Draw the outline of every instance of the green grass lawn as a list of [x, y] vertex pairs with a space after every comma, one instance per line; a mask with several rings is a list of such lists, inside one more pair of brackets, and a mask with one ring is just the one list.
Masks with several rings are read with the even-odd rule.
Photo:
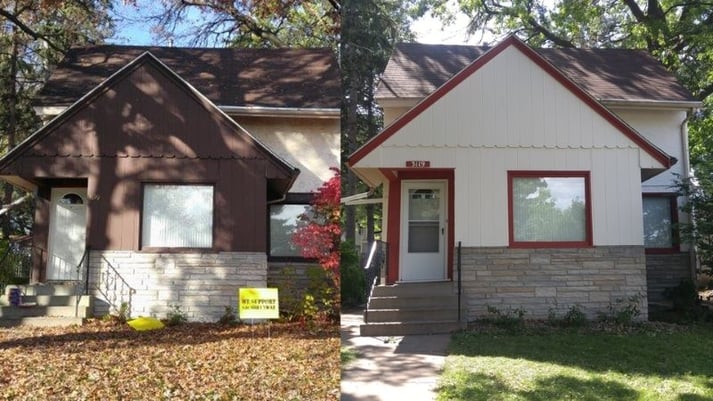
[[461, 333], [454, 336], [449, 347], [449, 353], [439, 385], [438, 400], [487, 400], [528, 401], [577, 400], [589, 401], [610, 400], [640, 400], [713, 401], [713, 326], [672, 330], [646, 330], [622, 335], [595, 331], [565, 329], [539, 333]]

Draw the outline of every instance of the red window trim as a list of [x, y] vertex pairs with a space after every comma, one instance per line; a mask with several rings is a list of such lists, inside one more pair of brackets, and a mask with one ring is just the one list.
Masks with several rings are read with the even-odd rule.
[[[535, 170], [529, 171], [516, 170], [514, 171], [508, 171], [508, 218], [509, 246], [513, 248], [584, 248], [593, 246], [591, 199], [590, 171], [551, 171]], [[514, 241], [513, 184], [513, 178], [548, 178], [546, 177], [584, 178], [585, 188], [585, 231], [586, 239], [583, 241]]]
[[645, 247], [645, 253], [650, 254], [671, 254], [680, 252], [680, 232], [674, 227], [679, 223], [678, 216], [678, 207], [677, 194], [669, 192], [647, 192], [642, 194], [642, 207], [643, 205], [643, 198], [649, 197], [650, 198], [668, 198], [670, 207], [671, 219], [672, 241], [672, 247], [660, 248], [653, 248]]

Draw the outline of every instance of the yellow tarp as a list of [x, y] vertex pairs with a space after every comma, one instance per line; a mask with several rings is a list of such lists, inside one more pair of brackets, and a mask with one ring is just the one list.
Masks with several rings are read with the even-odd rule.
[[138, 331], [142, 331], [158, 329], [164, 328], [164, 324], [160, 320], [150, 317], [141, 317], [128, 321], [128, 325]]

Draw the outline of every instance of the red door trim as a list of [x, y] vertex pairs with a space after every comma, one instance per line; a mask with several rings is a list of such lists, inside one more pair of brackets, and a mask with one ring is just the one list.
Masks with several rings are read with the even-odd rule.
[[454, 200], [455, 196], [454, 179], [454, 169], [388, 169], [396, 175], [384, 174], [389, 180], [389, 190], [387, 227], [388, 261], [386, 278], [387, 284], [394, 284], [399, 278], [399, 272], [401, 225], [401, 208], [402, 180], [446, 180], [447, 186], [447, 239], [446, 243], [447, 251], [446, 260], [447, 276], [448, 280], [453, 280], [454, 238]]

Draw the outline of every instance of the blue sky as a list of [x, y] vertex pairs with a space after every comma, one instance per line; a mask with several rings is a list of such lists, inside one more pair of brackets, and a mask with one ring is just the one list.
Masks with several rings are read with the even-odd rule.
[[[115, 11], [117, 19], [117, 33], [107, 41], [111, 43], [130, 45], [151, 45], [168, 46], [166, 40], [156, 38], [152, 33], [150, 23], [141, 20], [149, 15], [159, 13], [161, 9], [159, 3], [143, 2], [140, 8], [130, 5], [118, 4]], [[470, 37], [466, 34], [468, 19], [462, 15], [456, 18], [452, 24], [444, 27], [439, 20], [429, 15], [427, 15], [413, 23], [412, 28], [416, 34], [418, 42], [425, 43], [458, 44], [478, 44], [484, 41], [493, 41], [492, 37], [483, 37], [477, 34]], [[188, 46], [187, 40], [174, 39], [174, 46]], [[186, 24], [184, 29], [190, 29], [190, 24]]]
[[[158, 38], [152, 32], [152, 27], [150, 22], [145, 21], [146, 17], [160, 13], [162, 9], [159, 2], [142, 2], [141, 7], [130, 5], [117, 4], [113, 15], [116, 22], [116, 34], [107, 41], [111, 43], [129, 45], [154, 45], [165, 46], [169, 45], [165, 39]], [[175, 39], [174, 46], [188, 46], [187, 40]], [[189, 28], [190, 24], [186, 24], [184, 29]]]

